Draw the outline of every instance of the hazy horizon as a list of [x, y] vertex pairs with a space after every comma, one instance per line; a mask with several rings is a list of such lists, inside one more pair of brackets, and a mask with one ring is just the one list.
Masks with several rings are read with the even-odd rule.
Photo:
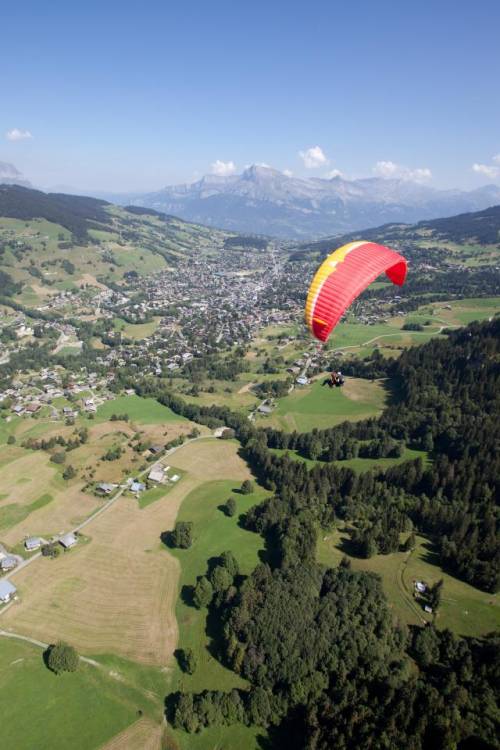
[[0, 160], [14, 164], [33, 185], [108, 192], [149, 192], [168, 185], [193, 182], [208, 173], [223, 174], [241, 173], [247, 164], [264, 163], [298, 177], [326, 177], [339, 171], [348, 179], [378, 175], [416, 179], [439, 188], [469, 189], [500, 180], [500, 96], [496, 96], [499, 66], [497, 38], [500, 5], [488, 0], [479, 9], [445, 2], [402, 9], [395, 1], [349, 7], [325, 2], [257, 4], [245, 8], [226, 2], [173, 6], [152, 2], [141, 16], [132, 2], [99, 4], [92, 0], [83, 7], [33, 1], [9, 10], [0, 57], [3, 61]]

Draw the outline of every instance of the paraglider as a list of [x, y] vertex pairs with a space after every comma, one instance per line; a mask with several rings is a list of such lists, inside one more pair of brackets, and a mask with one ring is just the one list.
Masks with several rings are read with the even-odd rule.
[[[401, 286], [405, 281], [407, 270], [407, 263], [404, 257], [387, 247], [367, 241], [358, 241], [346, 244], [330, 254], [318, 269], [311, 283], [306, 300], [305, 319], [310, 331], [320, 342], [325, 343], [347, 309], [352, 303], [383, 271], [393, 283]], [[342, 372], [334, 370], [322, 383], [330, 388], [343, 386], [345, 382]]]
[[310, 285], [305, 308], [305, 319], [309, 329], [315, 338], [322, 342], [326, 342], [345, 311], [352, 303], [383, 271], [393, 283], [401, 286], [405, 281], [407, 270], [407, 263], [404, 257], [387, 247], [367, 241], [358, 241], [346, 244], [330, 254], [318, 269]]

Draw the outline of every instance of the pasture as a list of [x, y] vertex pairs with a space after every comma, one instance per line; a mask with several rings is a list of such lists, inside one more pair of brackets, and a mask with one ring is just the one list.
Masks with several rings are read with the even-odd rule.
[[121, 497], [102, 515], [84, 529], [90, 541], [73, 549], [54, 560], [41, 559], [16, 574], [15, 580], [21, 599], [2, 615], [2, 622], [16, 632], [47, 642], [61, 638], [71, 643], [83, 653], [94, 655], [114, 654], [141, 664], [162, 667], [169, 663], [177, 641], [177, 624], [174, 614], [180, 569], [176, 556], [167, 554], [159, 538], [162, 532], [173, 528], [179, 508], [186, 496], [204, 482], [220, 478], [239, 483], [250, 475], [245, 463], [237, 455], [237, 443], [212, 439], [193, 442], [175, 452], [175, 464], [187, 475], [162, 498], [141, 509], [134, 498]]
[[344, 387], [331, 389], [322, 385], [323, 378], [321, 376], [310, 385], [295, 388], [292, 393], [279, 400], [277, 407], [270, 417], [259, 417], [256, 423], [260, 426], [268, 425], [289, 431], [307, 432], [314, 428], [323, 429], [333, 426], [347, 420], [355, 421], [379, 415], [383, 410], [387, 400], [387, 392], [382, 381], [372, 382], [356, 378], [347, 378]]
[[[422, 458], [424, 462], [428, 461], [427, 453], [424, 451], [406, 448], [401, 457], [372, 459], [368, 458], [357, 458], [332, 462], [341, 468], [350, 468], [359, 473], [369, 470], [378, 470], [385, 469], [404, 462], [418, 458]], [[296, 450], [278, 449], [270, 449], [277, 455], [287, 455], [292, 459], [305, 462], [309, 468], [323, 462], [303, 457]]]
[[417, 546], [413, 552], [397, 552], [387, 555], [377, 555], [369, 559], [363, 559], [348, 555], [349, 545], [349, 536], [344, 529], [336, 529], [332, 532], [323, 533], [318, 541], [317, 552], [317, 561], [330, 566], [336, 566], [344, 555], [350, 559], [353, 569], [374, 572], [381, 576], [383, 587], [391, 609], [397, 619], [406, 624], [421, 624], [432, 621], [432, 615], [427, 615], [413, 597], [414, 581], [419, 580], [431, 585], [435, 584], [440, 578], [444, 581], [442, 601], [435, 620], [437, 627], [450, 629], [460, 635], [469, 636], [477, 636], [484, 635], [500, 627], [500, 611], [498, 595], [485, 593], [450, 575], [442, 570], [429, 540], [421, 536], [417, 536]]
[[159, 424], [176, 421], [183, 422], [187, 422], [187, 420], [177, 415], [170, 409], [152, 398], [143, 398], [134, 394], [127, 396], [120, 396], [115, 399], [107, 401], [97, 408], [96, 421], [107, 421], [114, 414], [118, 415], [127, 414], [130, 421], [139, 424]]
[[160, 317], [155, 317], [150, 321], [145, 323], [135, 324], [128, 323], [124, 320], [120, 318], [115, 318], [113, 322], [114, 329], [121, 332], [124, 337], [134, 340], [139, 340], [147, 338], [155, 332], [161, 319]]
[[2, 714], [1, 729], [2, 747], [6, 750], [32, 750], [36, 748], [51, 748], [55, 750], [96, 750], [135, 721], [138, 708], [151, 714], [152, 704], [138, 691], [112, 678], [103, 670], [81, 663], [77, 672], [57, 675], [49, 671], [43, 663], [42, 649], [27, 643], [3, 637], [0, 640], [0, 688], [2, 695]]

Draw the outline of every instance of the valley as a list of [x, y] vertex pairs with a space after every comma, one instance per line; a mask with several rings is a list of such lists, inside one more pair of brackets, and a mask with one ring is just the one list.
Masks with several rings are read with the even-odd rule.
[[[301, 320], [307, 284], [325, 252], [351, 236], [304, 245], [191, 224], [154, 211], [68, 196], [68, 201], [0, 187], [0, 560], [15, 559], [0, 579], [15, 586], [15, 597], [0, 605], [0, 686], [13, 698], [3, 702], [11, 747], [32, 750], [33, 737], [19, 718], [29, 709], [44, 728], [39, 741], [61, 750], [70, 745], [84, 750], [259, 748], [268, 730], [250, 719], [248, 699], [256, 678], [236, 637], [227, 638], [230, 614], [254, 586], [274, 586], [272, 598], [297, 563], [304, 571], [317, 562], [332, 569], [375, 574], [388, 603], [387, 629], [430, 624], [459, 636], [483, 637], [500, 626], [497, 592], [453, 569], [453, 551], [446, 565], [428, 502], [442, 502], [425, 472], [445, 472], [444, 439], [427, 400], [418, 406], [434, 432], [424, 429], [409, 406], [417, 399], [401, 372], [424, 373], [421, 394], [434, 394], [444, 426], [458, 418], [442, 399], [457, 386], [437, 387], [445, 367], [433, 372], [422, 346], [466, 348], [460, 329], [478, 320], [494, 328], [500, 311], [499, 243], [500, 213], [482, 212], [467, 221], [375, 228], [371, 237], [393, 245], [411, 261], [409, 283], [399, 291], [381, 279], [354, 302], [325, 348], [313, 343]], [[41, 647], [13, 635], [47, 644], [66, 640], [85, 659], [75, 674], [53, 675], [43, 664]], [[430, 589], [443, 580], [440, 608], [429, 614], [413, 594], [417, 579]], [[206, 692], [221, 705], [200, 710], [183, 706], [182, 697]], [[471, 348], [472, 367], [483, 373], [495, 335], [485, 335], [484, 350]], [[346, 386], [334, 390], [321, 385], [333, 367], [346, 375]], [[77, 733], [74, 724], [89, 717], [86, 733]], [[415, 547], [403, 549], [415, 528]], [[76, 535], [67, 548], [61, 543], [69, 533]], [[209, 717], [225, 711], [222, 724]], [[463, 435], [462, 422], [449, 431]], [[28, 686], [43, 685], [36, 697]], [[66, 716], [57, 733], [57, 715]], [[187, 534], [189, 545], [174, 541]], [[449, 537], [456, 528], [447, 518]], [[274, 584], [265, 577], [272, 566]]]

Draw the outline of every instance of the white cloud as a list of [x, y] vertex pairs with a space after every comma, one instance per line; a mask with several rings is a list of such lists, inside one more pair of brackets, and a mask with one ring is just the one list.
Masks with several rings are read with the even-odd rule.
[[337, 169], [333, 169], [328, 172], [325, 176], [326, 179], [332, 179], [336, 177], [343, 177], [343, 173], [339, 170]]
[[500, 152], [499, 154], [494, 155], [492, 159], [495, 163], [500, 165]]
[[304, 151], [299, 151], [299, 155], [307, 169], [314, 169], [322, 166], [328, 164], [328, 159], [320, 146], [313, 146]]
[[232, 161], [225, 162], [218, 159], [213, 163], [211, 165], [211, 173], [215, 175], [222, 176], [228, 176], [236, 172], [236, 164]]
[[397, 178], [417, 182], [423, 182], [432, 179], [432, 171], [428, 168], [419, 168], [411, 169], [403, 165], [398, 164], [389, 160], [387, 161], [378, 161], [373, 168], [373, 172], [377, 175], [384, 178]]
[[491, 179], [494, 179], [500, 175], [500, 168], [492, 165], [488, 165], [484, 164], [474, 163], [472, 167], [472, 170], [477, 173], [486, 176]]
[[283, 172], [284, 175], [288, 177], [292, 177], [293, 176], [293, 172], [289, 169], [284, 169]]
[[397, 176], [399, 170], [399, 166], [395, 163], [391, 161], [378, 161], [373, 169], [373, 171], [376, 175], [387, 178], [390, 177]]
[[417, 168], [414, 170], [409, 170], [408, 174], [408, 178], [417, 182], [421, 182], [432, 179], [432, 171], [428, 168]]
[[6, 139], [10, 141], [17, 141], [29, 139], [32, 139], [33, 137], [30, 131], [16, 128], [7, 131], [5, 134]]

